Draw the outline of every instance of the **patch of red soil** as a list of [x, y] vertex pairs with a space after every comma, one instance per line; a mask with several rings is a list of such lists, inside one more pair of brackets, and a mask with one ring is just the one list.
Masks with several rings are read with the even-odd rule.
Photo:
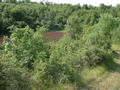
[[56, 31], [58, 32], [47, 32], [46, 35], [48, 39], [48, 41], [57, 41], [64, 36], [64, 32], [60, 32]]
[[3, 42], [3, 37], [0, 37], [0, 44], [4, 43]]

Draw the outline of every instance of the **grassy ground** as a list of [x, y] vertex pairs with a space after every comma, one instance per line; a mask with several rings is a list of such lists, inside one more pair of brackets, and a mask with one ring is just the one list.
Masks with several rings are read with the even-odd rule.
[[117, 53], [117, 54], [114, 58], [114, 62], [110, 62], [108, 63], [112, 66], [109, 67], [113, 68], [109, 70], [104, 67], [104, 64], [103, 66], [99, 66], [92, 70], [90, 70], [90, 73], [87, 73], [92, 75], [87, 75], [88, 79], [85, 79], [89, 81], [88, 86], [89, 87], [92, 89], [84, 88], [86, 89], [80, 89], [83, 90], [120, 90], [120, 84], [119, 86], [120, 82], [120, 45], [113, 45], [112, 49], [113, 47], [113, 51], [114, 49]]
[[113, 70], [109, 71], [107, 75], [105, 76], [107, 77], [101, 78], [101, 81], [99, 82], [97, 88], [98, 86], [98, 90], [120, 90], [120, 84], [119, 86], [120, 82], [120, 45], [113, 45], [112, 49], [113, 47], [113, 51], [114, 49], [117, 53], [117, 56], [114, 58], [115, 66]]
[[107, 69], [105, 65], [96, 66], [95, 68], [85, 68], [84, 70], [80, 72], [83, 83], [83, 86], [78, 88], [78, 89], [76, 88], [78, 87], [74, 87], [76, 86], [72, 84], [67, 85], [69, 84], [64, 85], [66, 84], [62, 85], [59, 85], [54, 88], [50, 89], [50, 90], [120, 90], [120, 84], [119, 86], [120, 82], [120, 45], [113, 45], [112, 49], [113, 47], [113, 51], [114, 49], [117, 53], [118, 54], [114, 57], [114, 61], [112, 63], [111, 60], [108, 64], [109, 67]]

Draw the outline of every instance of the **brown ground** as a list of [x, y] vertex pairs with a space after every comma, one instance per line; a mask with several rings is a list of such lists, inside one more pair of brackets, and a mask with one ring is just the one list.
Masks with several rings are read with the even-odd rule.
[[60, 32], [56, 31], [58, 32], [47, 32], [46, 35], [48, 39], [48, 41], [57, 41], [62, 37], [64, 36], [64, 32]]
[[0, 37], [0, 45], [3, 41], [3, 37]]

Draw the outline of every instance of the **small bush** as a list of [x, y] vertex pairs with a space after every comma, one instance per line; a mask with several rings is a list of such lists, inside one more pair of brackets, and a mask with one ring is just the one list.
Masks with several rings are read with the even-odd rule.
[[48, 72], [48, 67], [46, 66], [48, 66], [47, 62], [45, 62], [39, 61], [41, 62], [36, 62], [35, 65], [32, 78], [33, 82], [34, 89], [35, 88], [38, 90], [46, 90], [48, 88], [52, 87], [53, 83], [53, 79], [51, 75], [50, 76], [50, 72]]

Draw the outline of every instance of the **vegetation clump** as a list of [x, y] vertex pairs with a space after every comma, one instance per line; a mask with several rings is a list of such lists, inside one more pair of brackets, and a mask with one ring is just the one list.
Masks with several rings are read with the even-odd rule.
[[[0, 46], [0, 90], [42, 90], [51, 89], [53, 90], [56, 86], [63, 85], [63, 88], [67, 84], [68, 86], [72, 84], [75, 90], [80, 89], [85, 87], [89, 81], [82, 73], [84, 73], [86, 68], [90, 68], [88, 70], [100, 68], [101, 72], [105, 71], [103, 67], [102, 68], [99, 66], [105, 66], [109, 65], [114, 66], [113, 64], [114, 52], [112, 48], [113, 43], [119, 43], [119, 36], [119, 14], [117, 11], [119, 6], [115, 7], [105, 6], [101, 4], [99, 7], [96, 7], [84, 5], [82, 7], [79, 5], [74, 5], [64, 4], [62, 5], [46, 3], [24, 3], [20, 2], [16, 4], [17, 3], [0, 3], [0, 33], [3, 37], [5, 34], [4, 41]], [[59, 41], [55, 42], [48, 42], [46, 35], [46, 31], [58, 30], [64, 29], [64, 35]], [[92, 73], [87, 72], [89, 76]]]

